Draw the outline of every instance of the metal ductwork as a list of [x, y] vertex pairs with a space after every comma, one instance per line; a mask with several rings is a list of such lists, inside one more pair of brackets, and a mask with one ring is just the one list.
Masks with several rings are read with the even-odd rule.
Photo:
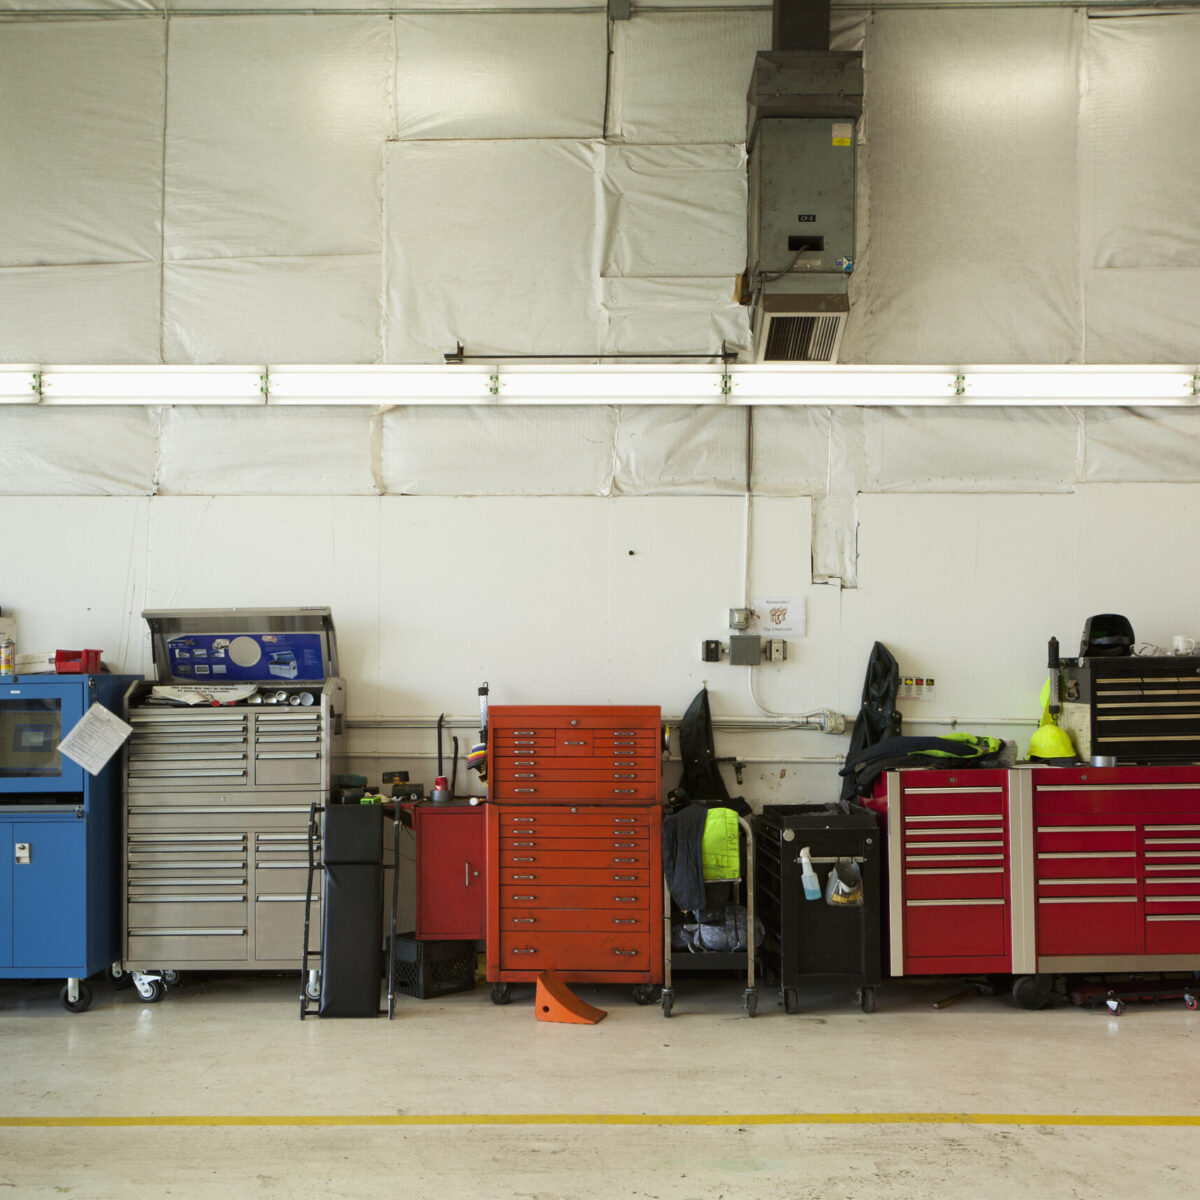
[[755, 362], [835, 362], [849, 308], [848, 286], [854, 260], [856, 126], [862, 112], [863, 78], [861, 54], [829, 51], [829, 4], [775, 0], [772, 51], [758, 53], [748, 96], [747, 146], [749, 165], [748, 257], [741, 298], [750, 305]]

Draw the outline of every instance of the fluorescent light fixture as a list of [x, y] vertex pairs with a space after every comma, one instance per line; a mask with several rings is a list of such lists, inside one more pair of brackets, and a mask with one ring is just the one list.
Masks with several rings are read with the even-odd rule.
[[33, 365], [0, 365], [0, 404], [38, 404], [40, 399], [37, 383], [37, 367]]
[[621, 403], [668, 404], [707, 404], [724, 402], [722, 388], [724, 368], [719, 366], [598, 366], [571, 369], [526, 367], [499, 370], [499, 398], [502, 403], [535, 405]]
[[58, 366], [42, 368], [43, 404], [56, 405], [244, 405], [263, 404], [262, 383], [264, 368], [249, 366], [231, 367], [207, 366], [97, 367]]
[[492, 391], [495, 368], [487, 366], [444, 366], [422, 367], [390, 366], [331, 366], [281, 366], [268, 368], [269, 403], [288, 405], [355, 405], [489, 403], [496, 399]]
[[1196, 404], [1196, 372], [1177, 367], [1157, 369], [1141, 366], [1133, 367], [1117, 366], [1098, 368], [1097, 367], [1059, 368], [1032, 367], [1027, 369], [1004, 367], [964, 368], [966, 402], [987, 401], [994, 404], [1035, 404], [1108, 405], [1138, 402], [1160, 404]]
[[957, 389], [961, 384], [957, 373], [951, 369], [914, 368], [910, 370], [892, 368], [821, 368], [765, 366], [730, 366], [730, 403], [737, 405], [766, 403], [776, 405], [834, 405], [951, 404], [958, 400]]

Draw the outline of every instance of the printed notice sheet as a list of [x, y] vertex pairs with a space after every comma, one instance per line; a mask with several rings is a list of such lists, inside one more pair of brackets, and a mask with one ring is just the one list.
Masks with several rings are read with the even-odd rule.
[[58, 750], [93, 775], [97, 775], [133, 732], [132, 727], [102, 705], [93, 704], [58, 747]]

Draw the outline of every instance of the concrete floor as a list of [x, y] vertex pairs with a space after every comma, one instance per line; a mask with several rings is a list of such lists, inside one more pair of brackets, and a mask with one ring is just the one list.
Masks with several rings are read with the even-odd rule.
[[0, 1196], [126, 1197], [141, 1189], [160, 1196], [371, 1196], [559, 1200], [581, 1197], [710, 1200], [760, 1196], [791, 1200], [885, 1197], [1175, 1197], [1200, 1184], [1200, 1091], [1194, 1083], [1200, 1016], [1177, 1002], [1130, 1006], [1121, 1018], [1065, 1004], [1043, 1012], [1022, 1012], [1006, 997], [972, 998], [935, 1012], [930, 1004], [960, 989], [955, 981], [913, 981], [882, 988], [876, 1014], [861, 1015], [848, 993], [807, 993], [804, 1012], [788, 1016], [765, 989], [754, 1021], [742, 1014], [737, 980], [679, 980], [674, 1017], [634, 1005], [626, 989], [579, 986], [578, 993], [610, 1014], [594, 1028], [535, 1021], [531, 987], [517, 987], [510, 1007], [492, 1006], [486, 988], [427, 1002], [400, 997], [395, 1021], [298, 1020], [297, 983], [291, 979], [230, 974], [187, 979], [156, 1005], [101, 983], [91, 1011], [71, 1017], [57, 1003], [58, 985], [0, 982]]

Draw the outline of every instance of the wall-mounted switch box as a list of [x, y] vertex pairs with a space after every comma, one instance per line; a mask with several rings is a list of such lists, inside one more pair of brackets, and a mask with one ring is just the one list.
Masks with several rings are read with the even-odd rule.
[[730, 638], [730, 663], [734, 665], [756, 666], [762, 661], [761, 637], [757, 635], [733, 634]]
[[785, 640], [781, 639], [773, 639], [766, 642], [766, 657], [768, 661], [776, 663], [785, 661], [787, 656], [787, 644]]
[[736, 630], [746, 630], [749, 626], [752, 614], [750, 609], [746, 608], [729, 608], [729, 628]]
[[702, 661], [709, 662], [720, 662], [722, 651], [722, 643], [718, 640], [704, 640], [702, 643]]

